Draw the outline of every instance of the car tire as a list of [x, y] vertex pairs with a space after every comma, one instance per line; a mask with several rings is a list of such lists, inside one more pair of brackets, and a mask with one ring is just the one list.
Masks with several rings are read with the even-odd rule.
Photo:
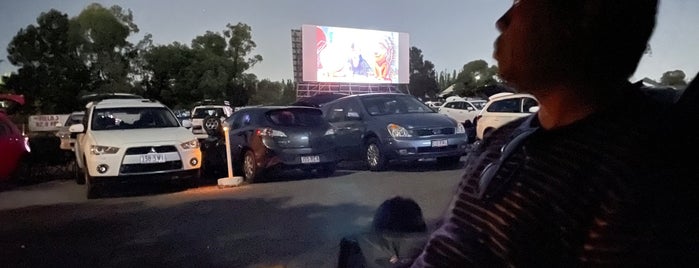
[[257, 181], [261, 178], [262, 174], [262, 170], [259, 169], [256, 161], [254, 153], [252, 150], [247, 150], [244, 155], [242, 166], [245, 181], [249, 183], [253, 183]]
[[77, 160], [74, 160], [72, 164], [72, 170], [73, 176], [75, 180], [78, 185], [84, 185], [85, 183], [85, 179], [84, 172], [79, 166]]
[[333, 162], [332, 163], [328, 163], [324, 164], [316, 170], [317, 174], [321, 177], [327, 177], [331, 176], [335, 173], [337, 164]]
[[85, 171], [84, 173], [83, 171], [84, 177], [84, 182], [86, 190], [86, 195], [87, 199], [94, 199], [99, 198], [100, 195], [98, 187], [95, 184], [93, 179], [89, 174], [89, 172]]
[[379, 140], [375, 138], [370, 138], [366, 144], [365, 157], [367, 165], [370, 171], [381, 171], [385, 170], [387, 160], [380, 148]]
[[461, 156], [449, 156], [447, 157], [438, 157], [437, 160], [438, 165], [448, 167], [452, 167], [458, 165], [460, 162]]

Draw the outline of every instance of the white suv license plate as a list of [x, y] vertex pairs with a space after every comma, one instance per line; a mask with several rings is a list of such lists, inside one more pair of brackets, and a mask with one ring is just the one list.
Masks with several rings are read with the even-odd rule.
[[162, 163], [166, 161], [165, 155], [163, 154], [148, 154], [144, 155], [141, 155], [140, 158], [141, 163], [145, 164], [154, 163]]
[[448, 140], [432, 140], [431, 142], [431, 146], [434, 147], [441, 147], [448, 146]]
[[319, 163], [320, 161], [320, 159], [318, 155], [315, 155], [311, 156], [301, 156], [301, 163], [305, 163], [303, 164], [310, 163]]

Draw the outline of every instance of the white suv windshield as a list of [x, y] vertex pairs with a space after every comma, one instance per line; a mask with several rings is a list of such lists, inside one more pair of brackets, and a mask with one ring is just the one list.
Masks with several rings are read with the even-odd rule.
[[95, 109], [93, 113], [91, 126], [92, 130], [103, 130], [126, 129], [175, 127], [180, 127], [176, 118], [168, 109], [161, 107], [133, 107], [131, 108], [117, 108]]

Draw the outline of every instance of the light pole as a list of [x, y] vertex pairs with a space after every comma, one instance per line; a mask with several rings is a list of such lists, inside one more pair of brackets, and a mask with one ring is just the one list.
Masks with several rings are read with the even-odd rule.
[[228, 187], [232, 187], [239, 186], [243, 181], [243, 177], [239, 176], [233, 176], [231, 149], [229, 134], [229, 127], [228, 123], [224, 121], [222, 124], [224, 132], [225, 141], [226, 147], [227, 167], [228, 177], [218, 179], [218, 188]]

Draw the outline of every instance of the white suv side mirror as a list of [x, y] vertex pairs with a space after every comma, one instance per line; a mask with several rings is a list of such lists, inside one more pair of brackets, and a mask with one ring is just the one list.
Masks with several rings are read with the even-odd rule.
[[182, 120], [182, 126], [186, 128], [191, 128], [192, 126], [192, 122], [190, 120], [186, 119], [184, 120]]
[[532, 106], [534, 107], [530, 107], [529, 110], [530, 113], [535, 113], [539, 111], [539, 106]]
[[72, 133], [81, 133], [85, 131], [83, 124], [74, 124], [69, 127], [69, 131]]

